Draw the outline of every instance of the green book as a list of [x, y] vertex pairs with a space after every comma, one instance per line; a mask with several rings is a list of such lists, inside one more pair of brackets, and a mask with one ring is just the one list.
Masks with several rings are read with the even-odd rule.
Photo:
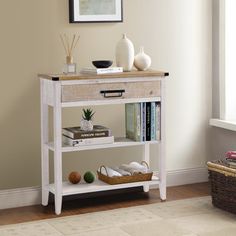
[[136, 141], [140, 141], [141, 139], [141, 114], [140, 112], [141, 108], [141, 104], [139, 103], [131, 103], [125, 105], [126, 129], [126, 137], [132, 140]]

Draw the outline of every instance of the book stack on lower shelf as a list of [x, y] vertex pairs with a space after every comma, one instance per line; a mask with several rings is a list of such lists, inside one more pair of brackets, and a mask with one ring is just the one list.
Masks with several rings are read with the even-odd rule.
[[126, 128], [126, 137], [135, 141], [153, 141], [157, 140], [158, 141], [160, 140], [161, 132], [161, 107], [160, 102], [147, 102], [145, 103], [130, 103], [125, 105]]
[[63, 128], [62, 131], [63, 142], [65, 145], [72, 146], [80, 146], [93, 145], [106, 144], [110, 144], [114, 142], [114, 136], [112, 136], [111, 131], [109, 128], [99, 125], [93, 125], [93, 130], [89, 131], [85, 131], [80, 128], [82, 127], [71, 127]]

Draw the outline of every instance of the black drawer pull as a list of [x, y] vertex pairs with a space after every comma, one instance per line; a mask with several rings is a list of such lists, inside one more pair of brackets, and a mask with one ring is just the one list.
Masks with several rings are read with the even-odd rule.
[[123, 89], [119, 89], [121, 90], [103, 90], [99, 92], [102, 94], [103, 94], [104, 98], [109, 98], [114, 97], [112, 98], [117, 97], [122, 97], [123, 95], [124, 92], [125, 94], [125, 90]]

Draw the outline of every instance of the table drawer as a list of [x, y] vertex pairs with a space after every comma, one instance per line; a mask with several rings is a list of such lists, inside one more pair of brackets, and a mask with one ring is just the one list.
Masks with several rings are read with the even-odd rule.
[[86, 101], [91, 100], [117, 99], [121, 98], [125, 99], [126, 98], [143, 98], [156, 97], [160, 96], [160, 81], [149, 81], [145, 82], [126, 82], [112, 83], [84, 84], [62, 85], [62, 102]]

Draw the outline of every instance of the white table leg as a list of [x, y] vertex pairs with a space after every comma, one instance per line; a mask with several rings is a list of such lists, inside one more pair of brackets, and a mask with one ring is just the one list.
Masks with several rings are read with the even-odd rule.
[[159, 164], [159, 171], [160, 185], [159, 183], [160, 196], [161, 200], [165, 201], [166, 199], [166, 166], [165, 147], [165, 82], [163, 79], [161, 82], [161, 136], [160, 151], [159, 155], [160, 159]]
[[55, 82], [54, 85], [54, 107], [53, 111], [54, 129], [54, 145], [55, 149], [54, 154], [54, 174], [55, 194], [55, 211], [58, 216], [61, 212], [62, 204], [62, 151], [61, 153], [62, 143], [61, 133], [62, 127], [62, 120], [61, 115], [62, 117], [61, 98], [61, 87], [60, 82]]
[[[150, 167], [150, 144], [146, 143], [144, 146], [143, 151], [143, 161], [145, 161]], [[149, 185], [147, 184], [145, 185], [143, 185], [143, 191], [145, 192], [149, 192]]]
[[42, 78], [40, 81], [40, 90], [41, 98], [40, 102], [41, 112], [41, 158], [42, 186], [42, 205], [46, 206], [47, 204], [48, 206], [49, 191], [48, 187], [49, 183], [49, 151], [46, 145], [44, 144], [48, 143], [48, 106], [45, 101], [46, 94], [45, 93], [45, 86], [44, 81]]

